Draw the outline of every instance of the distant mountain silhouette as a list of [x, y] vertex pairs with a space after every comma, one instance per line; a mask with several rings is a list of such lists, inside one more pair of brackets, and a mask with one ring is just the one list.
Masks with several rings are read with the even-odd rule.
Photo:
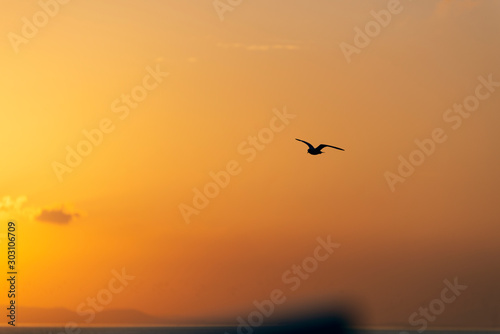
[[[131, 309], [112, 309], [96, 312], [96, 317], [89, 323], [85, 322], [86, 317], [78, 315], [76, 311], [72, 311], [65, 308], [48, 308], [26, 307], [19, 307], [18, 312], [17, 325], [40, 325], [63, 326], [70, 322], [75, 322], [78, 326], [97, 325], [155, 325], [162, 326], [191, 325], [193, 326], [209, 324], [208, 319], [186, 319], [181, 322], [179, 320], [173, 321], [165, 318], [155, 317], [139, 311]], [[282, 319], [277, 323], [254, 327], [256, 334], [310, 334], [321, 333], [338, 334], [351, 333], [351, 330], [346, 327], [347, 323], [344, 318], [335, 316], [320, 316], [310, 317], [294, 317], [286, 319]], [[231, 321], [219, 322], [218, 325], [234, 325], [234, 318]]]
[[[90, 323], [85, 323], [86, 316], [79, 316], [76, 311], [63, 308], [45, 308], [20, 306], [17, 310], [17, 325], [29, 324], [64, 325], [69, 322], [76, 322], [79, 326], [94, 325], [158, 325], [162, 326], [189, 325], [236, 325], [235, 316], [213, 317], [208, 316], [202, 317], [158, 317], [133, 309], [105, 309], [100, 312], [96, 312], [96, 318]], [[434, 323], [429, 324], [429, 328], [437, 327], [448, 328], [465, 327], [472, 328], [500, 328], [500, 320], [495, 312], [485, 312], [483, 306], [479, 305], [466, 311], [450, 308], [436, 319]], [[375, 326], [380, 326], [398, 328], [410, 328], [407, 319], [409, 314], [407, 310], [403, 310], [395, 314], [399, 316], [400, 321], [394, 321], [394, 316], [392, 312], [383, 313], [376, 318], [355, 319], [352, 323], [357, 326], [369, 328]], [[284, 313], [280, 315], [280, 310], [276, 311], [277, 318], [269, 319], [265, 324], [281, 323], [280, 319], [287, 318], [293, 320], [297, 317], [290, 317], [290, 313]], [[237, 314], [249, 314], [245, 310]], [[6, 305], [0, 305], [5, 310]], [[411, 328], [415, 330], [416, 326]]]
[[[88, 324], [85, 320], [89, 317], [78, 315], [76, 311], [72, 311], [65, 308], [49, 308], [27, 307], [19, 306], [17, 313], [18, 316], [16, 320], [19, 324], [64, 324], [68, 322], [73, 322], [83, 326]], [[105, 309], [100, 312], [96, 312], [95, 317], [89, 324], [157, 324], [161, 325], [172, 324], [172, 321], [169, 319], [157, 317], [132, 309]]]

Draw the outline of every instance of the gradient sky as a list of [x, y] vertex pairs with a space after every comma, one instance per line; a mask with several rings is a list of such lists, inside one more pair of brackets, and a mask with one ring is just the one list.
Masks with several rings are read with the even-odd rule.
[[[109, 284], [112, 270], [125, 270], [136, 278], [106, 307], [135, 309], [154, 315], [172, 318], [238, 315], [234, 310], [252, 309], [252, 301], [266, 299], [274, 288], [284, 288], [281, 274], [313, 253], [317, 237], [330, 237], [342, 246], [294, 292], [287, 294], [289, 306], [319, 295], [356, 301], [367, 323], [407, 323], [409, 315], [439, 296], [444, 280], [456, 278], [469, 288], [441, 315], [442, 324], [499, 326], [499, 201], [500, 87], [455, 130], [443, 118], [446, 110], [475, 92], [480, 76], [500, 81], [500, 2], [485, 0], [401, 1], [402, 10], [348, 64], [339, 44], [354, 44], [355, 28], [374, 20], [369, 11], [387, 9], [387, 1], [265, 0], [244, 1], [220, 19], [211, 1], [72, 0], [15, 51], [8, 33], [22, 34], [23, 16], [29, 19], [41, 9], [37, 1], [2, 1], [0, 75], [0, 155], [2, 159], [0, 207], [2, 226], [10, 219], [18, 221], [19, 304], [36, 307], [63, 307], [71, 310]], [[193, 188], [202, 189], [211, 179], [209, 172], [222, 170], [234, 159], [242, 171], [186, 225], [178, 207], [181, 203], [192, 206]], [[430, 138], [434, 128], [441, 128], [448, 138], [392, 192], [384, 173], [397, 173], [400, 155], [407, 159], [416, 148], [415, 140]], [[97, 128], [103, 119], [109, 119], [115, 127], [71, 173], [65, 173], [59, 183], [52, 162], [65, 163], [67, 146], [74, 148], [85, 138], [81, 131]], [[124, 120], [112, 108], [113, 102], [142, 83], [148, 68], [170, 73]], [[249, 163], [237, 148], [269, 125], [276, 112], [285, 110], [295, 116]], [[343, 147], [345, 152], [326, 149], [326, 155], [310, 156], [296, 138]]]

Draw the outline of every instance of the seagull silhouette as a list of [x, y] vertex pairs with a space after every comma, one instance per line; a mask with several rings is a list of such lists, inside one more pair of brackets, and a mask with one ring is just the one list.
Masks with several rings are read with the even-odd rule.
[[308, 145], [308, 147], [309, 147], [307, 152], [312, 155], [318, 155], [324, 153], [321, 150], [326, 147], [330, 147], [336, 149], [344, 151], [344, 149], [329, 145], [323, 144], [322, 144], [315, 148], [309, 143], [303, 140], [301, 140], [296, 138], [297, 141], [300, 141]]

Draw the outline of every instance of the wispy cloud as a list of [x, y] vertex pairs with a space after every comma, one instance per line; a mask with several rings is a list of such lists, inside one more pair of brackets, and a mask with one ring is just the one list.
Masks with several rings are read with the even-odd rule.
[[482, 4], [481, 2], [476, 0], [442, 0], [437, 3], [435, 10], [435, 15], [442, 17], [452, 15], [458, 15], [464, 12], [469, 11]]
[[28, 199], [27, 196], [13, 196], [7, 195], [0, 198], [0, 219], [5, 220], [13, 220], [20, 219], [30, 221], [46, 222], [60, 224], [67, 224], [77, 218], [81, 217], [82, 213], [78, 212], [69, 205], [62, 205], [46, 207], [34, 207], [25, 205]]
[[300, 46], [296, 44], [255, 44], [233, 43], [218, 43], [217, 46], [221, 48], [232, 49], [241, 49], [251, 51], [265, 51], [286, 50], [291, 51], [300, 49]]
[[80, 214], [75, 212], [64, 212], [64, 209], [43, 209], [35, 218], [37, 221], [61, 224], [66, 224], [70, 222], [75, 218], [80, 217]]
[[25, 202], [27, 202], [27, 196], [23, 195], [19, 196], [14, 196], [6, 195], [0, 198], [0, 220], [5, 220], [26, 219], [31, 220], [35, 214], [39, 211], [35, 208], [26, 207]]
[[22, 205], [23, 206], [24, 202], [26, 202], [27, 198], [26, 196], [20, 196], [16, 198], [14, 198], [10, 196], [4, 196], [0, 201], [0, 211], [8, 211], [12, 210], [17, 211], [21, 210]]

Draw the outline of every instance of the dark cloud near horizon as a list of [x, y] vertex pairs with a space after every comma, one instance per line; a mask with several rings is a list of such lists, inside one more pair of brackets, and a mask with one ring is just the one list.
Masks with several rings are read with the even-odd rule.
[[43, 209], [41, 213], [37, 216], [36, 215], [35, 219], [42, 222], [47, 222], [61, 224], [67, 224], [73, 220], [73, 218], [78, 218], [80, 215], [77, 213], [67, 213], [62, 210], [64, 209], [55, 209], [51, 210]]

